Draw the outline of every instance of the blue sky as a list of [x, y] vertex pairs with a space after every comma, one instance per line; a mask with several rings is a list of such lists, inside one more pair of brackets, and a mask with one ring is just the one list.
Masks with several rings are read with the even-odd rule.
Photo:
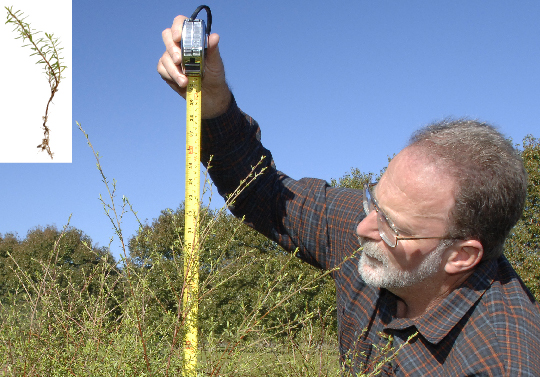
[[[278, 168], [293, 177], [339, 178], [355, 166], [366, 172], [377, 172], [387, 164], [387, 157], [399, 151], [415, 128], [448, 116], [476, 118], [493, 123], [517, 143], [528, 133], [540, 138], [540, 2], [534, 1], [333, 1], [206, 1], [213, 11], [212, 30], [221, 36], [220, 48], [225, 64], [228, 81], [241, 108], [254, 117], [261, 125], [263, 143], [272, 151]], [[127, 196], [141, 219], [151, 221], [165, 208], [176, 208], [184, 198], [185, 103], [160, 79], [155, 67], [164, 50], [160, 32], [171, 25], [176, 14], [191, 15], [200, 1], [73, 1], [73, 51], [72, 164], [1, 164], [0, 233], [15, 232], [22, 238], [33, 226], [53, 224], [61, 228], [71, 215], [71, 225], [83, 230], [100, 246], [106, 246], [114, 233], [97, 196], [107, 194], [91, 151], [74, 121], [80, 122], [102, 157], [101, 162], [107, 178], [116, 179], [118, 199]], [[129, 214], [124, 217], [123, 231], [127, 239], [137, 231], [136, 221]], [[112, 243], [112, 254], [119, 257], [119, 242]], [[216, 206], [224, 202], [213, 200]]]

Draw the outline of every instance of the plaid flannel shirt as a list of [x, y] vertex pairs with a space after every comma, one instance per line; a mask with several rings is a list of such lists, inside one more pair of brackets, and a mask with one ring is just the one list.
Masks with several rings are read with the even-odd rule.
[[[341, 362], [355, 373], [368, 370], [382, 358], [380, 351], [388, 342], [388, 336], [392, 336], [394, 348], [403, 345], [395, 359], [385, 365], [382, 375], [418, 376], [540, 376], [540, 313], [539, 306], [504, 256], [496, 260], [483, 262], [461, 286], [450, 293], [443, 301], [420, 317], [412, 319], [396, 317], [397, 298], [387, 290], [375, 288], [364, 283], [358, 273], [358, 242], [355, 231], [357, 224], [363, 219], [362, 193], [356, 190], [330, 187], [325, 181], [308, 178], [295, 180], [276, 170], [270, 152], [260, 143], [260, 129], [253, 119], [240, 111], [233, 99], [227, 112], [220, 117], [203, 122], [202, 145], [202, 162], [212, 156], [209, 172], [220, 194], [226, 197], [236, 190], [240, 181], [248, 176], [253, 169], [263, 173], [241, 193], [230, 208], [235, 216], [245, 216], [245, 222], [289, 251], [296, 251], [299, 258], [321, 269], [331, 270], [336, 285], [338, 333]], [[408, 344], [403, 344], [416, 333]]]

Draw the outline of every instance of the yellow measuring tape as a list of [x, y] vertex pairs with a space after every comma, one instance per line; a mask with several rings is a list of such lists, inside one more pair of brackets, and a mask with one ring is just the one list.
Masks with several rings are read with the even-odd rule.
[[[211, 13], [208, 6], [202, 5], [196, 9], [191, 18], [185, 20], [183, 25], [181, 45], [183, 70], [188, 79], [188, 84], [186, 94], [187, 109], [186, 126], [186, 171], [185, 194], [184, 266], [183, 308], [185, 337], [184, 336], [184, 358], [183, 373], [184, 377], [197, 377], [198, 338], [197, 325], [199, 290], [199, 221], [200, 199], [200, 145], [201, 123], [201, 83], [204, 66], [204, 58], [207, 45], [207, 37], [210, 33]], [[201, 9], [207, 10], [208, 27], [206, 29], [204, 21], [195, 18]]]
[[184, 326], [186, 330], [184, 342], [184, 377], [196, 376], [198, 336], [197, 331], [199, 260], [199, 241], [198, 228], [200, 201], [200, 144], [201, 122], [201, 76], [188, 76], [188, 84], [186, 96], [187, 106], [186, 143], [186, 176], [185, 201], [184, 261], [184, 286], [183, 305], [185, 317]]

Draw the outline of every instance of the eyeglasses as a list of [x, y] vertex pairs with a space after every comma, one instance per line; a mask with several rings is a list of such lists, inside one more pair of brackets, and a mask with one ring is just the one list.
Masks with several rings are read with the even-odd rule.
[[377, 201], [372, 194], [372, 187], [376, 186], [377, 183], [373, 183], [369, 184], [365, 184], [363, 190], [363, 205], [366, 216], [370, 214], [374, 209], [377, 214], [377, 222], [379, 233], [384, 242], [390, 247], [396, 247], [398, 240], [436, 239], [451, 239], [448, 237], [401, 237], [394, 224], [381, 209]]

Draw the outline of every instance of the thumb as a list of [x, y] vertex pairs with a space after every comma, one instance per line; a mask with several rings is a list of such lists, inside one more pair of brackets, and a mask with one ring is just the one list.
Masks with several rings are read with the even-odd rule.
[[217, 48], [220, 38], [218, 34], [216, 33], [214, 33], [209, 36], [208, 44], [208, 48], [207, 52], [209, 52], [214, 49]]
[[220, 38], [218, 34], [214, 33], [209, 36], [208, 47], [206, 52], [205, 73], [208, 73], [214, 76], [221, 77], [224, 73], [224, 68], [222, 60], [219, 51], [218, 45]]
[[205, 67], [204, 75], [202, 81], [202, 89], [204, 93], [202, 101], [202, 119], [213, 118], [224, 113], [227, 109], [231, 100], [231, 93], [226, 82], [224, 67], [218, 48], [219, 37], [216, 33], [209, 36], [208, 47], [206, 52]]

